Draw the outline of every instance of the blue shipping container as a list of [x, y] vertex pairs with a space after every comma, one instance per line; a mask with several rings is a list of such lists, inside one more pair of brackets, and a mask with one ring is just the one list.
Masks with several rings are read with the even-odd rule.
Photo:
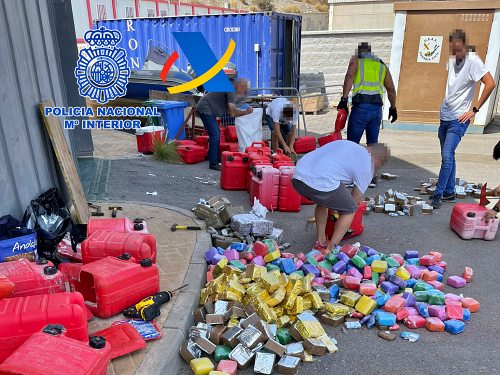
[[[173, 36], [171, 32], [201, 32], [204, 36], [217, 58], [221, 57], [227, 48], [231, 38], [236, 42], [236, 48], [231, 60], [237, 67], [240, 77], [248, 78], [252, 87], [299, 87], [299, 83], [301, 31], [301, 16], [295, 15], [268, 12], [259, 13], [190, 16], [176, 17], [131, 19], [98, 21], [97, 26], [120, 30], [123, 38], [119, 45], [126, 50], [129, 66], [133, 70], [141, 70], [145, 62], [149, 44], [157, 42], [171, 50], [179, 52], [179, 58], [174, 65], [186, 72], [188, 65], [188, 61]], [[259, 51], [255, 52], [256, 43], [259, 47]]]

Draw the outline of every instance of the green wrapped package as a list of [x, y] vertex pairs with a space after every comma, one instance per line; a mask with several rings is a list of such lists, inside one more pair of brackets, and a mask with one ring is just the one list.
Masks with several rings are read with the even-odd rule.
[[312, 257], [307, 258], [306, 263], [310, 264], [316, 267], [317, 267], [319, 263], [317, 261], [314, 257], [310, 256]]
[[318, 264], [323, 268], [327, 268], [326, 269], [331, 272], [332, 271], [332, 267], [333, 267], [331, 263], [326, 259], [322, 261]]
[[281, 345], [285, 345], [291, 342], [292, 338], [287, 328], [280, 328], [277, 330], [276, 337], [278, 341]]
[[371, 279], [377, 286], [379, 282], [379, 273], [375, 272], [372, 272], [372, 277]]
[[400, 264], [395, 259], [391, 257], [388, 257], [384, 260], [387, 262], [388, 268], [396, 267], [400, 267]]
[[330, 253], [329, 252], [326, 256], [326, 260], [327, 260], [333, 265], [334, 265], [339, 261], [335, 255], [336, 254]]
[[271, 263], [268, 263], [266, 266], [267, 271], [270, 272], [275, 270], [279, 270], [279, 271], [281, 270], [280, 267]]
[[416, 291], [412, 294], [414, 295], [417, 302], [428, 302], [429, 300], [429, 292], [427, 291]]
[[303, 277], [305, 276], [302, 270], [298, 270], [300, 271], [296, 271], [290, 274], [291, 275], [300, 275], [298, 276]]
[[366, 263], [359, 255], [355, 255], [351, 258], [351, 262], [359, 269], [364, 268], [362, 267], [366, 266]]
[[215, 347], [214, 358], [215, 362], [219, 362], [222, 360], [229, 360], [229, 355], [232, 350], [231, 346], [225, 345], [219, 345]]
[[366, 260], [368, 256], [367, 255], [364, 251], [360, 251], [356, 254], [364, 260]]
[[245, 271], [246, 267], [241, 261], [237, 260], [233, 260], [229, 262], [229, 266], [230, 265], [236, 268], [237, 268], [242, 271]]
[[276, 241], [271, 239], [266, 239], [261, 242], [268, 246], [268, 253], [272, 252], [276, 250]]
[[445, 299], [444, 295], [441, 293], [434, 293], [430, 292], [429, 295], [428, 303], [431, 305], [444, 305]]
[[421, 291], [428, 291], [432, 289], [433, 289], [433, 287], [425, 282], [421, 281], [419, 281], [413, 286], [413, 290], [414, 292]]

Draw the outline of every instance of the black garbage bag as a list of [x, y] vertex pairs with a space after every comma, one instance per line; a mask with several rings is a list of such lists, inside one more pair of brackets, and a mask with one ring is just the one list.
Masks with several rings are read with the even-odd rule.
[[58, 244], [63, 238], [70, 228], [72, 222], [70, 214], [68, 210], [65, 206], [60, 193], [58, 189], [54, 188], [42, 194], [37, 198], [31, 201], [24, 214], [23, 222], [28, 229], [33, 229], [37, 232], [38, 244], [38, 255], [49, 260], [55, 260], [54, 253]]

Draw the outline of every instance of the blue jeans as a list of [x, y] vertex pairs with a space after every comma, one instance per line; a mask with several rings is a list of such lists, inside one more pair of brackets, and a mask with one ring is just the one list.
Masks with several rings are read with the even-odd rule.
[[220, 137], [220, 133], [219, 126], [216, 120], [216, 116], [197, 113], [202, 121], [205, 128], [209, 136], [209, 150], [208, 157], [210, 166], [217, 165], [220, 161], [219, 149]]
[[[287, 135], [291, 132], [292, 124], [289, 122], [285, 124], [281, 124], [280, 122], [280, 129], [283, 137], [286, 142]], [[267, 124], [271, 131], [271, 132], [274, 131], [274, 122], [271, 116], [266, 114], [266, 120]]]
[[442, 161], [434, 197], [439, 198], [443, 195], [451, 195], [455, 193], [456, 172], [455, 151], [459, 144], [461, 139], [464, 135], [469, 125], [470, 121], [462, 124], [457, 120], [449, 121], [445, 121], [441, 120], [438, 132], [439, 141], [440, 141]]
[[347, 132], [347, 139], [351, 141], [359, 144], [365, 129], [366, 131], [366, 136], [367, 144], [371, 144], [378, 143], [378, 139], [381, 121], [382, 119], [382, 106], [375, 104], [370, 104], [363, 103], [353, 106], [349, 118]]

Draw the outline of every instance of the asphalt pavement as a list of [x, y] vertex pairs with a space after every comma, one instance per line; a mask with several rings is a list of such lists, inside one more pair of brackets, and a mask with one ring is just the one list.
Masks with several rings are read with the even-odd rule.
[[[443, 253], [443, 258], [448, 264], [446, 275], [461, 274], [466, 265], [474, 269], [474, 281], [458, 291], [481, 302], [481, 310], [473, 315], [462, 334], [454, 336], [447, 333], [433, 333], [423, 329], [416, 330], [421, 336], [420, 342], [412, 343], [399, 338], [390, 343], [378, 337], [376, 328], [353, 330], [343, 333], [341, 329], [325, 326], [327, 333], [338, 340], [338, 353], [315, 358], [314, 363], [301, 363], [300, 374], [334, 373], [373, 374], [467, 374], [478, 373], [491, 374], [500, 373], [500, 310], [499, 275], [500, 235], [493, 241], [472, 240], [464, 241], [449, 229], [449, 220], [452, 204], [443, 204], [442, 208], [431, 215], [393, 218], [383, 214], [370, 213], [364, 217], [365, 232], [347, 243], [359, 242], [386, 253], [402, 253], [406, 250], [417, 249], [422, 253], [435, 250]], [[247, 192], [222, 191], [219, 186], [219, 172], [209, 171], [207, 163], [192, 165], [174, 165], [158, 162], [149, 157], [141, 159], [112, 160], [107, 191], [108, 199], [117, 201], [128, 200], [152, 202], [191, 209], [200, 198], [209, 198], [214, 195], [225, 196], [235, 205], [241, 205], [249, 210], [250, 204]], [[391, 145], [396, 152], [383, 170], [400, 176], [394, 181], [381, 180], [376, 189], [370, 189], [366, 194], [372, 196], [390, 188], [411, 194], [421, 181], [434, 176], [439, 166], [439, 154], [435, 144], [429, 146], [423, 141], [430, 136], [415, 134], [408, 142], [409, 132], [399, 132], [392, 139], [403, 139]], [[500, 163], [494, 165], [489, 152], [498, 137], [470, 136], [471, 144], [465, 145], [462, 156], [458, 159], [461, 178], [490, 177], [497, 185], [500, 178]], [[313, 206], [303, 206], [299, 213], [271, 212], [267, 217], [274, 221], [276, 227], [285, 229], [285, 241], [292, 244], [291, 251], [295, 253], [309, 251], [315, 240], [314, 228], [306, 232], [307, 219], [313, 215]], [[191, 374], [186, 364], [180, 374]], [[445, 285], [445, 291], [456, 292], [453, 288]], [[154, 191], [158, 192], [156, 197], [145, 193]], [[238, 374], [254, 373], [249, 369]]]

